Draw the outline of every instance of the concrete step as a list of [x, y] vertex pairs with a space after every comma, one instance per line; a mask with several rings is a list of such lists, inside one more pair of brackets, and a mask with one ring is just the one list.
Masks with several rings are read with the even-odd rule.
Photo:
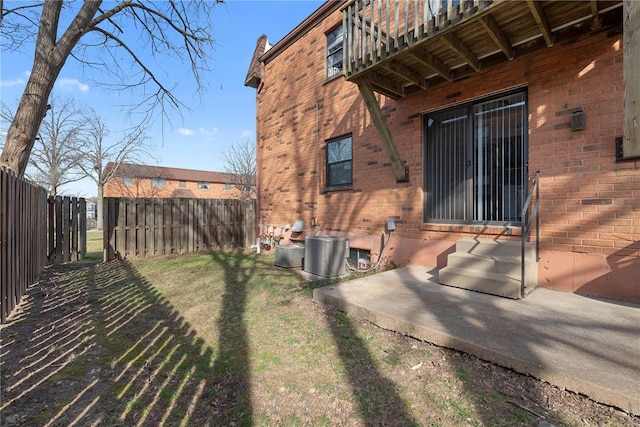
[[505, 275], [516, 280], [520, 280], [521, 274], [521, 264], [519, 258], [511, 257], [500, 258], [487, 256], [480, 256], [463, 252], [455, 252], [448, 255], [447, 263], [447, 267], [454, 267], [460, 269], [478, 270], [488, 272]]
[[[521, 295], [521, 241], [499, 241], [487, 239], [464, 238], [456, 241], [456, 251], [448, 256], [447, 266], [439, 271], [439, 280], [441, 284], [467, 289], [490, 294], [519, 299]], [[537, 284], [537, 263], [535, 251], [535, 244], [526, 244], [525, 249], [525, 282], [527, 286], [525, 294], [531, 291]]]
[[[468, 253], [481, 256], [492, 257], [504, 259], [515, 259], [520, 263], [521, 251], [521, 242], [510, 240], [499, 241], [490, 239], [468, 238], [461, 238], [456, 243], [456, 251]], [[525, 259], [536, 261], [535, 243], [525, 243]]]
[[[512, 278], [520, 280], [521, 276], [521, 264], [520, 257], [506, 256], [508, 257], [486, 256], [480, 256], [463, 252], [455, 252], [448, 255], [447, 266], [451, 267], [464, 268], [484, 271], [507, 275]], [[525, 259], [525, 272], [530, 280], [533, 277], [529, 276], [528, 272], [533, 271], [537, 271], [537, 263], [531, 259]]]
[[520, 280], [509, 277], [501, 274], [484, 271], [463, 268], [451, 267], [447, 266], [439, 271], [439, 282], [444, 285], [471, 290], [514, 299], [519, 299], [521, 294], [520, 284]]

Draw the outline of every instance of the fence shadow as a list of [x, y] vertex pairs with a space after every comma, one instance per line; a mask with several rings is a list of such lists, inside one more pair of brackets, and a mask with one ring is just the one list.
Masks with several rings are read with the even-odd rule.
[[[2, 375], [0, 413], [2, 426], [103, 425], [152, 426], [175, 425], [249, 425], [257, 421], [252, 409], [251, 371], [249, 334], [245, 319], [248, 301], [248, 284], [256, 274], [263, 274], [258, 258], [227, 252], [208, 255], [222, 275], [223, 282], [220, 309], [211, 313], [210, 327], [217, 331], [217, 341], [209, 347], [177, 310], [127, 260], [116, 260], [106, 263], [69, 263], [48, 268], [39, 282], [29, 289], [24, 301], [2, 329], [1, 365]], [[364, 338], [360, 337], [354, 321], [335, 311], [325, 311], [326, 320], [362, 423], [371, 426], [396, 419], [396, 425], [411, 425], [415, 423], [395, 384], [383, 375]]]
[[214, 412], [208, 394], [224, 385], [223, 369], [212, 367], [212, 351], [195, 333], [179, 314], [127, 261], [116, 260], [105, 264], [83, 263], [66, 264], [45, 270], [44, 278], [31, 288], [19, 308], [2, 329], [1, 369], [2, 375], [1, 400], [2, 426], [48, 425], [204, 425]]

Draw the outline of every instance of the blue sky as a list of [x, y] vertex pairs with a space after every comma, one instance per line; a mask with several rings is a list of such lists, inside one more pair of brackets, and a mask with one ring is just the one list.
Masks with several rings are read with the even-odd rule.
[[[244, 81], [259, 35], [266, 34], [272, 46], [321, 5], [324, 1], [296, 0], [287, 1], [227, 0], [213, 8], [213, 35], [216, 45], [209, 73], [204, 77], [208, 86], [203, 94], [194, 93], [194, 87], [186, 78], [175, 92], [179, 99], [193, 111], [172, 115], [170, 126], [157, 118], [154, 126], [147, 134], [152, 140], [155, 163], [165, 166], [194, 169], [222, 171], [225, 164], [219, 157], [233, 143], [249, 140], [255, 143], [255, 89], [244, 86]], [[61, 72], [54, 90], [55, 94], [75, 99], [78, 103], [94, 108], [111, 129], [114, 137], [117, 130], [123, 128], [122, 107], [118, 106], [126, 96], [123, 92], [117, 95], [91, 83], [77, 63], [69, 60]], [[2, 52], [0, 59], [0, 99], [14, 110], [24, 88], [32, 63], [33, 48], [31, 46], [18, 52]], [[97, 191], [92, 181], [85, 180], [62, 187], [61, 193], [88, 197], [95, 196]], [[181, 76], [187, 73], [183, 70], [177, 71]], [[146, 52], [143, 46], [139, 51]]]

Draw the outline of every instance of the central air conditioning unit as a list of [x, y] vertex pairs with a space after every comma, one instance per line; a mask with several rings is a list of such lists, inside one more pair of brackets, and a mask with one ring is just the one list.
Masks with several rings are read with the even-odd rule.
[[287, 268], [302, 267], [303, 263], [303, 259], [305, 252], [305, 248], [304, 244], [298, 243], [291, 243], [293, 244], [279, 245], [275, 246], [275, 258], [274, 265]]
[[304, 271], [308, 273], [326, 278], [335, 277], [345, 274], [345, 260], [347, 252], [348, 239], [334, 236], [309, 236], [305, 238], [305, 248]]

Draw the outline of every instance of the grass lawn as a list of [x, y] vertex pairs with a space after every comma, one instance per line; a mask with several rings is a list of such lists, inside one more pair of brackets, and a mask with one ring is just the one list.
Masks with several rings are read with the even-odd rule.
[[102, 259], [103, 244], [102, 243], [103, 235], [102, 231], [92, 230], [87, 231], [87, 242], [86, 255], [85, 259], [93, 261], [101, 261]]
[[[224, 425], [447, 425], [464, 424], [487, 425], [505, 416], [502, 407], [494, 420], [493, 411], [477, 413], [478, 406], [494, 401], [504, 407], [504, 399], [483, 393], [466, 395], [467, 384], [460, 381], [458, 372], [449, 366], [449, 357], [464, 359], [458, 352], [454, 356], [435, 347], [379, 329], [365, 322], [359, 322], [341, 313], [321, 307], [311, 301], [312, 288], [328, 282], [304, 283], [296, 271], [273, 267], [273, 257], [230, 253], [217, 253], [153, 259], [134, 262], [134, 266], [162, 295], [189, 325], [189, 332], [198, 339], [205, 357], [196, 369], [206, 383], [203, 399], [217, 409], [216, 418], [207, 421]], [[526, 421], [529, 417], [519, 408], [508, 409], [507, 419]], [[428, 386], [428, 376], [437, 374], [443, 395]], [[436, 369], [411, 369], [428, 360], [436, 364]]]
[[[312, 302], [312, 289], [329, 282], [305, 282], [296, 271], [274, 267], [272, 256], [229, 252], [176, 255], [137, 260], [70, 264], [66, 270], [51, 270], [42, 285], [30, 291], [21, 313], [3, 331], [3, 358], [2, 416], [18, 425], [207, 426], [494, 426], [535, 425], [542, 417], [557, 425], [627, 425], [630, 418], [577, 396], [469, 356], [395, 334]], [[88, 233], [88, 254], [100, 253], [100, 233]], [[41, 312], [47, 318], [30, 320]]]

